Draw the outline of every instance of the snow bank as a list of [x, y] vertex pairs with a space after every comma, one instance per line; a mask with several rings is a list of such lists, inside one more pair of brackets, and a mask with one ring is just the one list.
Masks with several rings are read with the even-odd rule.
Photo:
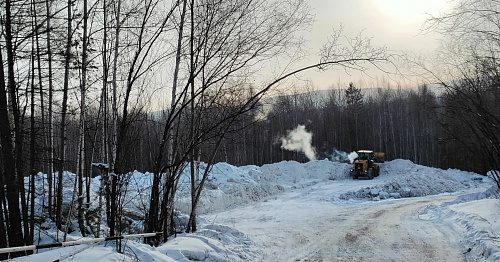
[[[370, 181], [354, 180], [349, 176], [350, 164], [323, 160], [317, 160], [304, 163], [293, 161], [284, 161], [277, 163], [264, 165], [260, 167], [254, 165], [238, 167], [233, 166], [227, 163], [219, 163], [214, 165], [212, 169], [201, 198], [198, 213], [203, 214], [218, 212], [268, 198], [286, 190], [302, 188], [326, 181], [345, 180], [353, 180], [351, 187], [359, 186], [356, 190], [332, 192], [332, 198], [344, 200], [354, 199], [367, 200], [378, 200], [392, 198], [419, 197], [460, 191], [477, 185], [487, 178], [474, 173], [452, 169], [446, 170], [418, 165], [408, 160], [399, 159], [382, 163], [380, 176]], [[190, 212], [188, 204], [190, 200], [189, 191], [186, 187], [185, 192], [179, 194], [179, 206], [181, 212], [186, 213]], [[203, 164], [200, 170], [204, 170]]]
[[[498, 244], [498, 239], [500, 235], [500, 221], [499, 217], [500, 203], [498, 199], [482, 199], [477, 201], [463, 203], [450, 206], [450, 213], [455, 213], [451, 217], [457, 224], [462, 225], [465, 230], [465, 239], [464, 241], [470, 249], [470, 256], [476, 258], [482, 258], [488, 261], [500, 261], [500, 247]], [[495, 210], [497, 212], [491, 212]]]
[[[264, 165], [260, 167], [253, 165], [238, 167], [233, 166], [227, 163], [218, 163], [213, 166], [201, 196], [198, 214], [204, 214], [218, 212], [231, 208], [261, 200], [289, 189], [293, 189], [307, 187], [322, 181], [341, 179], [347, 179], [350, 165], [345, 163], [334, 162], [327, 160], [316, 160], [305, 163], [301, 163], [294, 161], [284, 161], [277, 163]], [[180, 211], [188, 214], [190, 205], [185, 204], [190, 202], [189, 192], [187, 189], [179, 194]], [[201, 171], [205, 169], [202, 164]], [[188, 169], [185, 174], [190, 174]]]
[[[232, 228], [222, 225], [210, 224], [204, 226], [194, 234], [186, 234], [179, 236], [172, 240], [157, 248], [159, 252], [167, 254], [177, 261], [185, 261], [178, 258], [188, 259], [192, 261], [254, 261], [258, 260], [260, 253], [253, 246], [251, 241], [242, 233]], [[180, 257], [171, 256], [173, 253]]]
[[475, 193], [471, 194], [466, 194], [457, 198], [456, 200], [438, 205], [431, 205], [422, 210], [419, 216], [421, 219], [428, 220], [446, 221], [453, 224], [463, 236], [463, 242], [465, 247], [464, 254], [465, 258], [464, 261], [500, 261], [500, 247], [498, 244], [498, 239], [500, 235], [500, 202], [498, 198], [499, 190], [495, 186], [480, 194]]
[[[197, 233], [189, 234], [181, 234], [161, 246], [155, 247], [141, 243], [140, 240], [122, 240], [123, 250], [123, 255], [115, 252], [114, 241], [110, 241], [106, 243], [98, 243], [98, 245], [81, 245], [70, 247], [58, 248], [51, 250], [41, 250], [41, 253], [9, 260], [12, 261], [24, 261], [28, 262], [51, 261], [67, 257], [76, 262], [99, 261], [122, 261], [126, 262], [139, 261], [143, 262], [164, 261], [181, 261], [185, 262], [190, 261], [204, 261], [209, 262], [218, 261], [222, 262], [243, 261], [260, 261], [261, 252], [253, 246], [251, 241], [242, 233], [232, 228], [226, 226], [213, 224], [201, 226]], [[79, 239], [71, 235], [68, 240], [77, 240]]]
[[370, 199], [377, 200], [391, 198], [418, 197], [443, 193], [449, 193], [459, 191], [470, 187], [481, 182], [483, 177], [474, 173], [457, 170], [445, 170], [418, 165], [408, 160], [393, 160], [381, 164], [381, 169], [380, 176], [374, 179], [383, 181], [382, 184], [363, 188], [356, 191], [351, 191], [344, 194], [340, 195], [340, 199]]

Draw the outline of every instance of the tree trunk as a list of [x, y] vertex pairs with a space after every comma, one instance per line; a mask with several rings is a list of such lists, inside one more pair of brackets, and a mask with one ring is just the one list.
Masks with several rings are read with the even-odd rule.
[[87, 51], [88, 47], [87, 40], [87, 33], [88, 29], [87, 25], [88, 15], [87, 0], [84, 0], [83, 5], [84, 5], [83, 16], [83, 23], [82, 66], [82, 76], [80, 90], [80, 103], [79, 140], [80, 146], [79, 144], [78, 169], [78, 222], [81, 234], [84, 238], [86, 236], [85, 223], [84, 218], [85, 218], [84, 214], [85, 208], [83, 202], [84, 198], [83, 181], [85, 170], [85, 110], [86, 92], [87, 64]]
[[52, 106], [53, 102], [53, 93], [52, 70], [52, 65], [51, 32], [50, 28], [51, 24], [51, 17], [52, 15], [50, 9], [50, 0], [45, 0], [46, 14], [46, 38], [47, 50], [48, 78], [48, 150], [48, 164], [49, 166], [47, 175], [48, 185], [48, 214], [49, 218], [53, 219], [53, 192], [54, 184], [53, 186], [54, 163], [54, 153], [53, 114]]
[[[168, 209], [170, 196], [176, 193], [169, 190], [175, 190], [175, 188], [167, 188], [165, 193], [166, 199], [165, 198], [160, 206], [159, 203], [159, 188], [161, 180], [163, 176], [163, 172], [169, 172], [165, 177], [167, 187], [174, 184], [174, 181], [168, 181], [175, 178], [175, 175], [171, 173], [172, 168], [162, 168], [161, 166], [165, 164], [163, 161], [166, 161], [167, 166], [171, 165], [173, 158], [173, 138], [171, 134], [172, 121], [169, 117], [163, 131], [162, 140], [159, 147], [159, 151], [155, 161], [154, 171], [155, 171], [148, 215], [147, 228], [147, 232], [152, 232], [159, 230], [158, 223], [158, 215], [161, 213], [165, 214], [164, 221], [165, 228], [163, 237], [165, 241], [168, 237], [168, 224], [169, 214]], [[180, 27], [178, 35], [176, 55], [172, 89], [171, 106], [169, 114], [172, 116], [176, 114], [177, 94], [177, 88], [181, 54], [183, 31], [185, 20], [186, 8], [187, 0], [183, 0], [183, 5], [181, 13]], [[164, 149], [167, 151], [167, 159], [164, 160]]]
[[[49, 166], [46, 161], [51, 157], [47, 152], [48, 145], [46, 125], [45, 105], [43, 85], [42, 72], [41, 53], [39, 33], [38, 26], [36, 26], [35, 34], [36, 44], [36, 51], [38, 74], [39, 93], [40, 99], [40, 106], [41, 124], [41, 128], [43, 136], [42, 149], [43, 150], [42, 157], [42, 170], [45, 174], [49, 174]], [[45, 206], [46, 200], [45, 193], [42, 197], [42, 217], [45, 217], [46, 211]], [[38, 25], [38, 16], [37, 11], [35, 7], [35, 1], [32, 1], [33, 7], [35, 25]], [[34, 222], [32, 222], [30, 230], [34, 233]], [[45, 187], [45, 181], [42, 176], [42, 187]], [[31, 210], [34, 210], [34, 202], [33, 200]], [[34, 221], [34, 212], [32, 212], [32, 220], [30, 221]], [[48, 201], [50, 204], [50, 197]]]
[[[4, 216], [7, 211], [6, 208], [4, 210], [4, 204], [3, 204], [5, 199], [4, 190], [0, 190], [0, 232], [8, 232], [7, 228], [5, 223]], [[3, 233], [5, 234], [0, 234], [0, 248], [3, 248], [8, 247], [7, 236], [7, 234]], [[5, 186], [2, 175], [0, 175], [0, 187], [4, 189]], [[8, 254], [0, 254], [0, 260], [7, 260], [8, 258]], [[0, 139], [0, 143], [2, 142]], [[1, 107], [0, 110], [1, 112]]]
[[195, 187], [190, 190], [194, 191], [192, 195], [191, 211], [188, 223], [187, 232], [194, 232], [197, 230], [196, 215], [196, 211], [204, 184], [207, 178], [208, 178], [209, 172], [213, 163], [215, 159], [216, 153], [219, 149], [223, 141], [228, 128], [232, 125], [229, 124], [226, 129], [221, 133], [219, 138], [216, 142], [215, 148], [213, 152], [211, 157], [208, 162], [201, 181], [198, 182], [197, 178], [194, 183]]
[[14, 52], [12, 40], [11, 13], [11, 1], [6, 1], [5, 35], [6, 48], [7, 54], [8, 80], [8, 86], [12, 111], [14, 122], [13, 121], [14, 133], [14, 148], [12, 149], [15, 167], [16, 191], [21, 199], [16, 201], [21, 204], [21, 217], [19, 222], [24, 221], [22, 224], [25, 241], [29, 234], [27, 203], [24, 186], [24, 162], [22, 161], [23, 157], [23, 132], [21, 126], [20, 110], [18, 104], [18, 97], [17, 84], [15, 80]]
[[[21, 213], [19, 209], [19, 191], [17, 183], [18, 182], [14, 154], [12, 146], [12, 139], [8, 114], [8, 109], [5, 78], [3, 66], [0, 70], [0, 138], [4, 169], [5, 173], [5, 185], [8, 208], [7, 233], [9, 245], [11, 247], [23, 246], [24, 242], [22, 230], [22, 226]], [[7, 1], [6, 29], [7, 44], [7, 50], [8, 56], [12, 56], [13, 54], [11, 49], [12, 45], [10, 38], [10, 1], [8, 0]], [[8, 58], [9, 78], [9, 85], [15, 85], [13, 71], [14, 67], [13, 58]], [[17, 257], [23, 255], [22, 251], [15, 253], [11, 253], [11, 257]], [[0, 48], [0, 64], [3, 64], [2, 50]]]
[[72, 1], [68, 0], [67, 5], [67, 36], [66, 43], [64, 72], [63, 95], [61, 117], [60, 144], [59, 152], [58, 181], [57, 193], [56, 224], [59, 229], [62, 229], [62, 222], [63, 194], [62, 196], [63, 188], [63, 174], [65, 167], [66, 141], [66, 124], [67, 106], [68, 96], [69, 80], [70, 60], [71, 56], [72, 28]]
[[[36, 192], [35, 191], [36, 172], [35, 167], [36, 156], [35, 147], [36, 142], [35, 129], [35, 49], [35, 42], [32, 37], [32, 46], [31, 69], [31, 90], [30, 94], [31, 98], [30, 119], [30, 163], [29, 167], [30, 173], [29, 189], [28, 194], [30, 197], [30, 211], [29, 220], [25, 220], [25, 224], [29, 226], [28, 229], [28, 234], [25, 233], [25, 240], [27, 245], [33, 244], [34, 238], [35, 197]], [[33, 26], [34, 29], [36, 27], [36, 23]], [[32, 254], [32, 251], [27, 254]]]
[[118, 141], [118, 123], [117, 92], [118, 85], [117, 80], [118, 63], [119, 51], [119, 39], [121, 27], [120, 15], [121, 9], [121, 0], [118, 0], [116, 4], [115, 14], [116, 14], [115, 20], [116, 20], [114, 53], [112, 82], [113, 88], [112, 113], [112, 123], [113, 127], [112, 136], [112, 144], [110, 162], [110, 167], [112, 178], [111, 186], [110, 205], [111, 210], [109, 210], [110, 217], [108, 217], [110, 230], [110, 236], [115, 236], [116, 216], [116, 196], [113, 194], [116, 194], [116, 173], [115, 166], [117, 163], [117, 156], [119, 148]]
[[[190, 36], [190, 77], [191, 81], [190, 85], [191, 89], [190, 114], [191, 114], [190, 125], [190, 143], [192, 143], [190, 155], [190, 162], [191, 184], [191, 212], [192, 216], [196, 217], [196, 209], [193, 205], [196, 197], [196, 189], [198, 185], [198, 181], [199, 175], [195, 169], [195, 147], [197, 134], [195, 132], [195, 100], [194, 75], [194, 24], [194, 0], [191, 0], [190, 9], [190, 19], [191, 25]], [[194, 231], [196, 231], [196, 222], [192, 225], [188, 224], [188, 228], [190, 228]]]

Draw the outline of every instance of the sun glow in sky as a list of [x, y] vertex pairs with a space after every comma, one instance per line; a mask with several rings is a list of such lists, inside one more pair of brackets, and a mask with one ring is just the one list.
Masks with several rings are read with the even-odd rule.
[[419, 20], [427, 18], [430, 14], [436, 15], [445, 10], [449, 4], [449, 0], [373, 0], [372, 2], [378, 7], [381, 12], [390, 17], [403, 21], [411, 20], [415, 19]]
[[[423, 25], [432, 15], [437, 16], [450, 11], [453, 1], [449, 0], [310, 0], [311, 11], [315, 16], [315, 22], [311, 30], [305, 37], [308, 41], [308, 46], [312, 52], [321, 48], [333, 31], [342, 25], [346, 36], [353, 37], [362, 32], [363, 36], [371, 38], [374, 46], [384, 46], [393, 51], [410, 52], [418, 54], [429, 53], [435, 51], [439, 45], [440, 35], [430, 32], [422, 32]], [[327, 88], [338, 82], [347, 83], [356, 82], [362, 77], [357, 74], [343, 74], [343, 69], [332, 73], [312, 73], [310, 77], [316, 87], [320, 89]], [[385, 77], [379, 71], [367, 78], [376, 77]]]

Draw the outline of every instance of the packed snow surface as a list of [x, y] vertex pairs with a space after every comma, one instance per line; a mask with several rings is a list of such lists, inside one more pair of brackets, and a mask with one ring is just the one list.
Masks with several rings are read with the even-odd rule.
[[[45, 250], [39, 250], [38, 254], [15, 259], [15, 261], [50, 261], [67, 257], [73, 261], [425, 261], [500, 261], [500, 249], [498, 242], [500, 231], [500, 203], [495, 197], [497, 192], [491, 179], [474, 173], [451, 169], [445, 170], [417, 165], [407, 160], [393, 160], [381, 164], [381, 174], [372, 180], [355, 180], [348, 176], [351, 165], [327, 160], [316, 160], [305, 163], [287, 161], [259, 166], [246, 166], [238, 167], [225, 163], [218, 163], [212, 167], [199, 208], [199, 230], [192, 234], [180, 234], [157, 247], [152, 247], [133, 240], [124, 241], [124, 254], [114, 252], [113, 242]], [[152, 174], [132, 172], [130, 176], [129, 189], [125, 209], [140, 218], [146, 209]], [[189, 212], [188, 170], [182, 179], [177, 201], [180, 213], [185, 214]], [[41, 243], [54, 242], [55, 232], [50, 225], [44, 225], [40, 235]], [[69, 185], [64, 198], [71, 200], [71, 174], [65, 174]], [[130, 221], [131, 227], [139, 231], [143, 223], [140, 219]], [[96, 194], [100, 183], [98, 177], [91, 181], [92, 188]], [[68, 240], [82, 239], [76, 231], [68, 236]], [[97, 193], [92, 200], [92, 205], [97, 205]], [[201, 165], [201, 172], [206, 167]]]

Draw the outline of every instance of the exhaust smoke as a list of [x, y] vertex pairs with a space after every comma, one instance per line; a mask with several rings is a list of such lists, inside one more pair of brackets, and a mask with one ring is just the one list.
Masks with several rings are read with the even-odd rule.
[[335, 149], [334, 148], [333, 152], [330, 157], [331, 161], [339, 162], [343, 162], [348, 163], [346, 162], [353, 163], [354, 161], [358, 156], [358, 154], [354, 151], [348, 154], [347, 152], [342, 151]]
[[316, 160], [316, 153], [315, 148], [311, 145], [312, 137], [312, 133], [306, 131], [304, 125], [299, 125], [294, 129], [289, 132], [286, 137], [282, 137], [281, 140], [282, 143], [281, 148], [287, 150], [299, 152], [303, 152], [309, 160]]

